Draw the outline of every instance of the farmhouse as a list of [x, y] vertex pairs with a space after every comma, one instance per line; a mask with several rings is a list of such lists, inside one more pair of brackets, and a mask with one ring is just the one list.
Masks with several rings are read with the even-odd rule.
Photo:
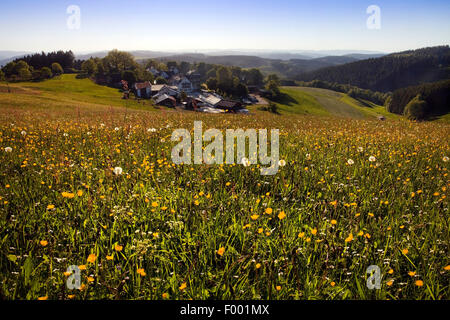
[[138, 98], [150, 98], [151, 96], [152, 90], [151, 92], [152, 87], [149, 81], [145, 81], [147, 82], [135, 83], [134, 87]]
[[176, 99], [173, 97], [167, 94], [160, 94], [162, 95], [158, 95], [158, 96], [155, 100], [155, 104], [158, 105], [166, 106], [167, 107], [171, 107], [175, 108], [177, 103]]
[[153, 97], [158, 94], [167, 94], [171, 96], [175, 97], [179, 95], [178, 87], [174, 86], [170, 86], [163, 84], [161, 85], [152, 85], [151, 89], [151, 93], [152, 97]]

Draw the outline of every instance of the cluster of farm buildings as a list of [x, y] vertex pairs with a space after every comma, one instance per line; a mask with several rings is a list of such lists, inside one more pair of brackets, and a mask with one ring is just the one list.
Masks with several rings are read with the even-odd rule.
[[164, 78], [168, 84], [153, 84], [149, 81], [135, 83], [133, 87], [135, 95], [139, 99], [152, 99], [156, 105], [182, 109], [210, 113], [223, 113], [227, 112], [242, 113], [249, 113], [245, 106], [259, 102], [252, 94], [244, 97], [239, 101], [225, 98], [213, 91], [209, 90], [205, 90], [201, 88], [200, 74], [190, 70], [186, 75], [182, 75], [177, 68], [170, 68], [169, 71], [160, 71], [154, 68], [149, 68], [147, 71], [151, 72], [155, 78], [160, 77]]

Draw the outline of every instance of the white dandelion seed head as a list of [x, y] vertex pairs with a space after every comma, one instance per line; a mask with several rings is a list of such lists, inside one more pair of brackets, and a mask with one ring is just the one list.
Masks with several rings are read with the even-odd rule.
[[250, 166], [250, 162], [249, 159], [244, 157], [243, 159], [242, 157], [241, 164], [245, 167], [246, 167]]
[[448, 156], [444, 156], [443, 159], [444, 162], [448, 162], [449, 161], [449, 157]]
[[25, 131], [21, 131], [21, 135], [24, 136], [28, 135], [27, 134], [27, 132]]
[[375, 162], [376, 160], [377, 159], [373, 156], [370, 156], [369, 159], [370, 162]]
[[362, 147], [358, 147], [358, 151], [361, 152], [365, 151], [364, 150], [364, 148]]
[[147, 129], [147, 132], [151, 132], [152, 133], [157, 131], [158, 130], [154, 128], [151, 128]]
[[119, 127], [114, 127], [116, 128], [113, 130], [118, 131], [121, 129]]
[[311, 160], [311, 154], [307, 153], [309, 154], [306, 154], [306, 158], [307, 160]]
[[4, 151], [8, 153], [12, 152], [12, 148], [11, 147], [7, 147], [3, 150], [6, 150]]
[[280, 167], [284, 167], [286, 165], [286, 161], [284, 160], [279, 160], [279, 165]]
[[350, 165], [353, 165], [354, 164], [354, 160], [350, 159], [349, 158], [347, 162], [349, 166]]
[[123, 171], [124, 170], [120, 167], [115, 167], [113, 171], [115, 175], [121, 175]]

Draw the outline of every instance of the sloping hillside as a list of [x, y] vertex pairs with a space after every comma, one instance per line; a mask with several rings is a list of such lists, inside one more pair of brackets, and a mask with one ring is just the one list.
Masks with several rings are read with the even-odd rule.
[[316, 88], [304, 87], [283, 87], [281, 90], [281, 97], [275, 101], [281, 113], [286, 114], [292, 113], [299, 114], [325, 115], [358, 119], [375, 118], [381, 115], [387, 118], [398, 118], [398, 116], [387, 112], [383, 106], [379, 106], [369, 101], [359, 100], [353, 98], [345, 94], [329, 90]]
[[66, 107], [73, 108], [83, 106], [98, 106], [106, 108], [113, 107], [123, 107], [137, 109], [154, 109], [149, 102], [139, 103], [133, 99], [127, 100], [121, 99], [122, 95], [119, 90], [104, 86], [98, 85], [88, 79], [76, 79], [76, 75], [72, 74], [66, 74], [59, 77], [49, 80], [41, 82], [24, 82], [7, 84], [0, 82], [0, 107], [32, 108], [44, 106], [50, 108], [55, 108]]
[[393, 91], [399, 88], [450, 78], [450, 50], [449, 46], [440, 46], [438, 47], [426, 48], [391, 54], [380, 58], [370, 59], [354, 62], [338, 66], [330, 67], [325, 68], [311, 72], [297, 75], [295, 79], [304, 81], [319, 80], [353, 85], [361, 88], [384, 92]]

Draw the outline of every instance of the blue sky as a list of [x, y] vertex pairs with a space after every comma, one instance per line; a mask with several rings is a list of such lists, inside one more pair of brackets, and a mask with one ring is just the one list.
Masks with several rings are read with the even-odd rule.
[[[389, 52], [450, 43], [450, 0], [409, 1], [389, 0], [351, 1], [249, 0], [172, 0], [168, 1], [140, 0], [121, 1], [111, 0], [72, 0], [68, 1], [34, 0], [0, 1], [0, 50], [46, 51], [58, 49], [71, 49], [77, 52], [86, 52], [116, 48], [124, 50], [205, 50], [209, 49], [286, 50], [342, 50], [347, 49], [380, 51]], [[369, 5], [378, 5], [381, 10], [381, 30], [369, 30], [365, 24], [369, 16], [365, 11]], [[69, 5], [78, 5], [81, 11], [80, 30], [70, 30], [67, 26], [68, 15], [65, 11]]]

